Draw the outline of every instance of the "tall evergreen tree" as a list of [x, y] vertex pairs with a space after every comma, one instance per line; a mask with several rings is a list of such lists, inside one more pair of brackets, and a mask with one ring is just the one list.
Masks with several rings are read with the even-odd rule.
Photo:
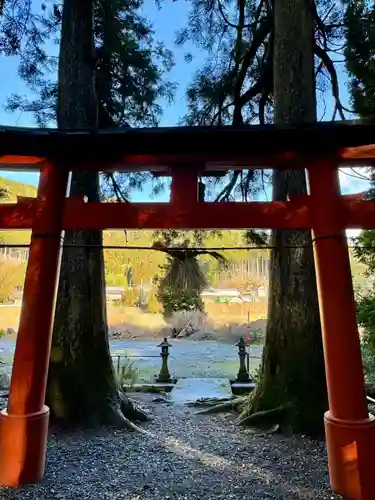
[[[172, 52], [155, 39], [152, 26], [140, 13], [144, 0], [94, 0], [93, 7], [94, 50], [91, 62], [95, 71], [95, 84], [99, 108], [98, 120], [101, 127], [115, 126], [156, 125], [162, 113], [160, 99], [172, 99], [175, 86], [164, 78], [173, 65]], [[13, 94], [8, 101], [8, 110], [32, 113], [39, 125], [55, 124], [57, 116], [57, 78], [58, 56], [54, 48], [60, 36], [62, 13], [60, 4], [44, 4], [39, 12], [32, 10], [31, 5], [23, 0], [14, 0], [12, 9], [6, 8], [0, 23], [0, 53], [9, 56], [20, 56], [19, 75], [25, 82], [34, 95], [35, 99], [26, 98], [19, 94]]]
[[[350, 0], [346, 3], [345, 26], [346, 46], [345, 50], [346, 66], [350, 79], [350, 93], [353, 109], [361, 118], [375, 120], [375, 67], [374, 63], [375, 51], [375, 8], [372, 3], [365, 1], [358, 2]], [[367, 230], [362, 232], [357, 242], [356, 254], [357, 258], [367, 265], [371, 273], [375, 270], [375, 250], [371, 247], [375, 247], [375, 230]], [[367, 196], [371, 199], [375, 197], [375, 171], [369, 169], [371, 180], [371, 186]]]
[[[143, 2], [135, 0], [117, 1], [65, 0], [62, 9], [56, 5], [41, 18], [30, 11], [22, 31], [28, 42], [22, 45], [22, 35], [17, 23], [30, 6], [26, 4], [19, 5], [19, 11], [5, 16], [2, 31], [3, 50], [8, 54], [21, 54], [20, 74], [31, 88], [40, 93], [40, 97], [31, 103], [13, 95], [8, 108], [34, 112], [40, 124], [56, 119], [59, 127], [71, 129], [123, 126], [140, 123], [155, 124], [162, 111], [156, 99], [170, 95], [173, 88], [162, 80], [163, 72], [171, 67], [171, 55], [162, 45], [153, 43], [153, 31], [137, 13]], [[133, 419], [146, 418], [143, 413], [135, 409], [117, 388], [109, 350], [105, 304], [103, 255], [100, 250], [84, 247], [89, 244], [101, 245], [102, 238], [101, 232], [68, 231], [65, 236], [68, 242], [84, 246], [71, 252], [64, 251], [56, 313], [47, 399], [55, 416], [69, 422], [90, 425], [110, 424], [130, 425], [126, 417]], [[87, 195], [90, 201], [99, 201], [99, 175], [75, 173], [72, 178], [71, 195]], [[47, 56], [45, 43], [53, 33], [57, 34], [61, 25], [60, 55], [58, 59]], [[58, 60], [59, 82], [48, 79], [47, 71], [55, 69]], [[109, 178], [116, 195], [117, 183], [114, 176]], [[138, 181], [136, 176], [128, 184], [133, 185]], [[14, 44], [11, 43], [10, 33], [14, 33]]]
[[345, 24], [346, 46], [345, 50], [346, 62], [346, 68], [351, 78], [350, 83], [350, 91], [354, 111], [364, 118], [375, 119], [375, 66], [373, 62], [375, 55], [375, 9], [372, 3], [365, 0], [359, 1], [350, 0], [346, 3]]
[[[313, 433], [323, 431], [323, 415], [327, 407], [326, 387], [322, 343], [311, 236], [309, 231], [275, 230], [272, 236], [271, 266], [268, 317], [265, 346], [262, 364], [261, 380], [244, 413], [247, 422], [251, 422], [259, 411], [281, 409], [276, 421], [283, 427], [296, 431]], [[311, 3], [304, 0], [275, 0], [274, 25], [273, 91], [274, 105], [274, 120], [276, 124], [302, 124], [316, 121], [315, 79], [314, 72], [313, 16]], [[275, 170], [273, 174], [273, 200], [284, 201], [297, 195], [307, 195], [305, 171], [285, 171]]]
[[[345, 19], [346, 50], [345, 50], [347, 70], [351, 78], [350, 83], [350, 93], [354, 110], [361, 118], [375, 120], [375, 67], [373, 62], [375, 54], [375, 9], [372, 3], [365, 1], [358, 2], [350, 1], [345, 4], [347, 8]], [[375, 364], [375, 300], [374, 287], [375, 265], [375, 230], [364, 230], [356, 240], [357, 245], [354, 252], [356, 258], [367, 267], [367, 275], [370, 286], [370, 293], [363, 293], [363, 290], [359, 290], [357, 305], [357, 315], [359, 324], [364, 328], [363, 341], [363, 354], [368, 391], [371, 395], [375, 394], [374, 384]], [[368, 199], [375, 199], [375, 170], [368, 168], [368, 175], [371, 180]]]
[[[206, 2], [191, 0], [192, 7], [188, 27], [179, 35], [178, 44], [188, 39], [193, 40], [210, 55], [205, 66], [200, 70], [188, 91], [189, 111], [184, 120], [190, 124], [237, 125], [244, 123], [297, 123], [316, 120], [315, 99], [315, 78], [317, 89], [326, 88], [324, 82], [328, 80], [335, 103], [331, 117], [344, 117], [344, 108], [340, 100], [337, 74], [332, 55], [336, 50], [335, 44], [342, 38], [343, 12], [335, 3], [328, 0], [313, 2], [220, 1]], [[243, 417], [258, 411], [282, 407], [294, 410], [274, 413], [281, 424], [294, 430], [314, 431], [322, 428], [322, 415], [326, 405], [326, 392], [311, 244], [310, 235], [293, 232], [276, 232], [272, 240], [277, 247], [272, 256], [268, 333], [264, 355], [262, 381], [246, 408]], [[248, 193], [265, 180], [260, 172], [249, 171], [243, 175], [239, 172], [232, 172], [217, 200], [225, 200], [235, 196], [247, 199]], [[306, 192], [305, 174], [274, 175], [274, 198], [283, 199]], [[307, 244], [310, 249], [285, 252], [284, 245]], [[307, 376], [306, 362], [317, 378]]]

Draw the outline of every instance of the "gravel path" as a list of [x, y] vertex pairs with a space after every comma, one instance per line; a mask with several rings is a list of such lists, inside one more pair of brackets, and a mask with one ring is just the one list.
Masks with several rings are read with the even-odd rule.
[[233, 415], [193, 416], [195, 409], [180, 405], [171, 405], [161, 402], [155, 402], [152, 395], [136, 395], [154, 413], [155, 419], [146, 425], [147, 435], [137, 433], [108, 430], [53, 435], [49, 441], [45, 479], [43, 484], [24, 487], [18, 490], [0, 488], [0, 500], [89, 500], [165, 500], [169, 499], [204, 500], [237, 499], [278, 500], [339, 499], [330, 492], [327, 468], [327, 463], [324, 443], [301, 438], [288, 438], [278, 435], [256, 436], [235, 426]]

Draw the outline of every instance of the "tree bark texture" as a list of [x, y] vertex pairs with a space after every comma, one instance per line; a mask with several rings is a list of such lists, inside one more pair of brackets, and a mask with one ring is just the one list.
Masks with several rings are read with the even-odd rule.
[[[272, 249], [270, 267], [270, 286], [267, 331], [262, 363], [260, 384], [250, 399], [250, 404], [244, 412], [250, 414], [283, 406], [285, 410], [279, 423], [284, 430], [314, 434], [323, 430], [323, 413], [328, 408], [322, 343], [314, 262], [310, 231], [276, 230], [272, 232]], [[274, 31], [274, 83], [275, 123], [280, 124], [311, 122], [316, 121], [316, 106], [313, 49], [313, 20], [311, 0], [275, 0]], [[273, 175], [273, 200], [287, 200], [294, 196], [307, 194], [305, 171], [275, 171]], [[284, 248], [287, 246], [297, 246], [305, 248]]]
[[[136, 411], [123, 395], [119, 393], [109, 349], [106, 309], [104, 266], [102, 249], [84, 248], [65, 248], [63, 254], [56, 310], [47, 393], [47, 402], [54, 417], [67, 423], [89, 426], [108, 424], [121, 425], [125, 420], [121, 411], [125, 409], [130, 417], [136, 417]], [[64, 0], [59, 66], [58, 126], [65, 129], [96, 128], [98, 109], [95, 87], [93, 23], [93, 0]], [[71, 187], [71, 196], [87, 196], [89, 201], [99, 201], [99, 175], [91, 173], [73, 173]], [[81, 245], [102, 245], [102, 231], [66, 231], [65, 243]]]

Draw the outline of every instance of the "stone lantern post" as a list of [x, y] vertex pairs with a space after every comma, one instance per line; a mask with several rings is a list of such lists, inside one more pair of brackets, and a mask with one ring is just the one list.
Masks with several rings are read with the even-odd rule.
[[240, 364], [240, 366], [237, 377], [236, 382], [241, 383], [251, 382], [251, 379], [247, 370], [246, 365], [246, 359], [248, 355], [247, 351], [246, 350], [246, 342], [244, 338], [245, 337], [241, 337], [236, 346], [238, 346], [238, 352]]
[[161, 352], [160, 355], [162, 358], [162, 366], [158, 377], [156, 380], [157, 383], [172, 383], [172, 380], [169, 372], [168, 365], [169, 348], [172, 345], [168, 343], [167, 338], [164, 338], [163, 342], [157, 346], [161, 348]]

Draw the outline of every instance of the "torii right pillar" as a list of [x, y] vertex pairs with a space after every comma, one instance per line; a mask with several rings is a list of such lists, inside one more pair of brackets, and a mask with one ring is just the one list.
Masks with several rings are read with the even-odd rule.
[[346, 499], [355, 500], [375, 500], [375, 418], [368, 413], [363, 370], [348, 248], [346, 239], [344, 214], [340, 204], [340, 188], [337, 162], [335, 158], [323, 158], [312, 161], [308, 168], [311, 202], [311, 209], [314, 252], [323, 340], [329, 407], [324, 417], [331, 488]]

